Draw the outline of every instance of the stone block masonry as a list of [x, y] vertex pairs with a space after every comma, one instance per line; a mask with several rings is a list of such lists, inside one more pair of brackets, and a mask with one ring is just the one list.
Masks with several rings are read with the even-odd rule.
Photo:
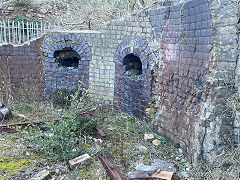
[[201, 158], [209, 161], [223, 149], [235, 143], [239, 136], [239, 111], [235, 112], [228, 102], [230, 97], [234, 96], [234, 91], [239, 85], [239, 41], [237, 25], [239, 21], [236, 6], [231, 1], [221, 0], [214, 1], [202, 0], [191, 0], [180, 3], [176, 3], [172, 6], [156, 6], [136, 13], [118, 20], [114, 20], [98, 31], [86, 31], [70, 32], [52, 31], [43, 37], [27, 45], [16, 47], [9, 45], [0, 46], [0, 68], [3, 75], [0, 77], [4, 83], [0, 84], [1, 94], [6, 96], [10, 92], [20, 98], [31, 100], [41, 100], [59, 88], [76, 89], [80, 82], [84, 87], [89, 88], [90, 98], [102, 104], [112, 105], [121, 110], [148, 122], [154, 122], [152, 126], [156, 132], [160, 133], [181, 146], [190, 160], [194, 162]]
[[156, 86], [154, 92], [156, 101], [160, 101], [156, 107], [158, 111], [157, 115], [158, 119], [156, 126], [157, 130], [180, 144], [191, 157], [193, 157], [196, 137], [195, 127], [198, 122], [202, 103], [204, 103], [208, 94], [204, 77], [209, 69], [210, 56], [210, 52], [212, 48], [212, 39], [213, 29], [209, 5], [207, 0], [200, 0], [196, 1], [189, 1], [185, 3], [170, 7], [153, 9], [148, 12], [157, 36], [161, 40], [161, 45], [160, 49], [163, 61], [164, 67], [161, 72], [156, 75]]

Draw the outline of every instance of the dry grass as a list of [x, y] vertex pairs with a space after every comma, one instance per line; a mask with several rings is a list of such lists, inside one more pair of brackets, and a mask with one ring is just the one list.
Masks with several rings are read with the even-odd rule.
[[225, 179], [232, 180], [239, 180], [240, 178], [240, 145], [236, 148], [230, 149], [225, 151], [220, 155], [216, 157], [212, 163], [207, 164], [203, 162], [200, 162], [199, 165], [194, 168], [192, 172], [192, 177], [195, 179], [214, 180], [212, 179], [221, 180], [227, 180]]
[[135, 0], [128, 1], [124, 0], [122, 1], [116, 0], [111, 0], [113, 1], [105, 0], [71, 0], [61, 4], [62, 8], [56, 15], [51, 17], [49, 20], [58, 24], [59, 24], [58, 29], [76, 30], [83, 29], [92, 29], [100, 26], [104, 24], [113, 19], [128, 15], [135, 11], [152, 5], [157, 2], [154, 0], [143, 1]]

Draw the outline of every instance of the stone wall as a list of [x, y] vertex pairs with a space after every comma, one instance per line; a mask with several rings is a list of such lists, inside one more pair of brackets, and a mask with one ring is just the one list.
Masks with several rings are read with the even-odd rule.
[[207, 83], [207, 87], [209, 90], [209, 95], [202, 108], [198, 134], [198, 144], [202, 144], [202, 148], [198, 147], [202, 151], [198, 153], [203, 155], [204, 158], [209, 160], [224, 149], [235, 143], [234, 140], [234, 125], [235, 113], [234, 115], [235, 108], [229, 103], [234, 95], [236, 87], [235, 78], [235, 74], [239, 53], [237, 29], [237, 25], [239, 21], [239, 17], [237, 15], [237, 7], [234, 1], [219, 0], [221, 1], [211, 1], [209, 2], [214, 30], [213, 39], [213, 47], [211, 53], [209, 72], [206, 77]]
[[194, 157], [196, 142], [196, 138], [195, 126], [199, 123], [199, 119], [201, 106], [206, 100], [208, 93], [206, 86], [205, 75], [209, 69], [210, 53], [212, 46], [212, 38], [213, 30], [211, 16], [208, 1], [206, 0], [195, 0], [170, 7], [153, 9], [148, 12], [157, 37], [161, 43], [160, 49], [163, 62], [163, 69], [156, 74], [156, 79], [154, 92], [154, 96], [157, 103], [155, 107], [157, 110], [157, 122], [155, 126], [156, 130], [178, 143], [184, 148], [189, 157]]
[[42, 100], [44, 96], [44, 81], [43, 60], [41, 56], [42, 52], [42, 48], [43, 42], [44, 37], [43, 37], [35, 41], [30, 42], [30, 45], [26, 44], [22, 46], [18, 47], [13, 46], [9, 45], [0, 46], [0, 97], [5, 100], [10, 98], [14, 98], [14, 100]]
[[[49, 32], [45, 37], [24, 46], [16, 47], [9, 45], [0, 47], [1, 69], [6, 76], [5, 80], [12, 88], [16, 95], [24, 94], [31, 101], [33, 96], [28, 94], [38, 93], [36, 100], [47, 96], [56, 89], [65, 87], [71, 89], [77, 87], [79, 80], [88, 88], [92, 99], [102, 104], [112, 105], [121, 110], [148, 122], [153, 122], [152, 126], [156, 132], [160, 133], [181, 146], [189, 158], [194, 161], [202, 157], [209, 160], [223, 149], [234, 143], [234, 131], [236, 138], [239, 131], [239, 118], [235, 118], [234, 108], [229, 104], [229, 100], [234, 94], [234, 90], [239, 84], [239, 74], [237, 62], [239, 55], [238, 47], [237, 24], [239, 19], [234, 4], [227, 0], [199, 0], [183, 1], [175, 2], [173, 6], [158, 6], [147, 9], [121, 19], [114, 20], [98, 31], [59, 32], [55, 31]], [[75, 51], [80, 58], [77, 69], [59, 67], [56, 61], [55, 52], [66, 48]], [[140, 75], [132, 77], [127, 74], [124, 59], [129, 53], [141, 59], [142, 71]], [[20, 82], [30, 85], [32, 89], [22, 94], [22, 86]], [[3, 89], [8, 86], [0, 85]], [[24, 76], [29, 77], [24, 80]]]

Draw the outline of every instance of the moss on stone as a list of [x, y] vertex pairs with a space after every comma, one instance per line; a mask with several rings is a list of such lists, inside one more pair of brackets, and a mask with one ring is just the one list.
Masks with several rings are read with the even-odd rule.
[[32, 160], [22, 159], [17, 159], [5, 156], [4, 156], [0, 158], [0, 172], [3, 173], [10, 173], [8, 174], [13, 175], [17, 174], [17, 172], [21, 171], [25, 171], [26, 169], [30, 167]]

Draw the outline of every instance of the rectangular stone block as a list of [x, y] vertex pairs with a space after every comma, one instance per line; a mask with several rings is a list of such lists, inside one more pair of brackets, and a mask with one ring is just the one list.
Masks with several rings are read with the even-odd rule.
[[84, 164], [88, 164], [91, 160], [91, 157], [87, 154], [85, 154], [69, 161], [70, 168], [73, 169], [78, 168], [76, 167], [80, 166]]

